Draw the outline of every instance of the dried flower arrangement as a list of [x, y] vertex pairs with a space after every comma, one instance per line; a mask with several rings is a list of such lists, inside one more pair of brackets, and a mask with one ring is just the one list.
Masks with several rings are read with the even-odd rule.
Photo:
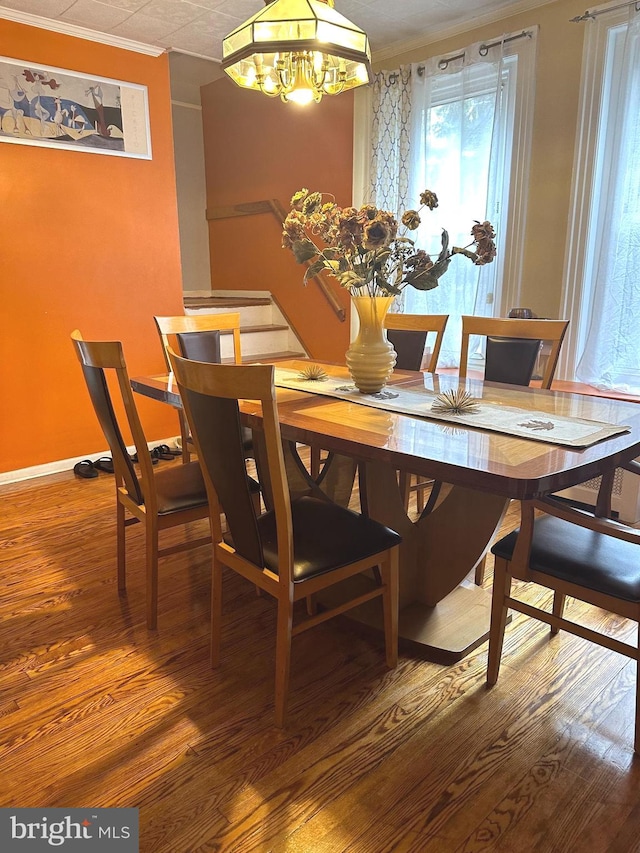
[[331, 274], [354, 296], [384, 296], [397, 295], [408, 285], [420, 290], [429, 290], [438, 286], [440, 277], [446, 272], [454, 255], [464, 255], [476, 265], [484, 265], [492, 262], [496, 254], [495, 233], [490, 221], [475, 222], [471, 230], [472, 241], [465, 247], [449, 247], [449, 234], [442, 229], [441, 248], [435, 261], [425, 250], [415, 248], [415, 241], [406, 234], [417, 230], [421, 221], [421, 212], [426, 208], [431, 211], [438, 207], [437, 195], [428, 189], [421, 193], [419, 210], [406, 210], [401, 218], [402, 232], [394, 215], [369, 204], [357, 209], [353, 207], [340, 208], [332, 196], [302, 188], [291, 198], [291, 209], [283, 225], [282, 245], [293, 252], [296, 262], [309, 264], [304, 276], [304, 283], [323, 270]]

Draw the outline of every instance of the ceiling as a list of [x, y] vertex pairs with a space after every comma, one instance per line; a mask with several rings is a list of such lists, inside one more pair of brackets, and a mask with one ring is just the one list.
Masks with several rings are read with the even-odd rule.
[[[264, 6], [263, 0], [0, 0], [0, 17], [9, 17], [29, 23], [29, 16], [33, 15], [66, 24], [73, 35], [80, 35], [79, 27], [165, 49], [178, 51], [214, 60], [221, 60], [221, 43], [224, 36]], [[435, 35], [443, 35], [502, 17], [510, 11], [517, 11], [543, 4], [550, 0], [336, 0], [336, 10], [366, 31], [369, 36], [374, 55], [398, 53], [402, 47], [434, 40]]]

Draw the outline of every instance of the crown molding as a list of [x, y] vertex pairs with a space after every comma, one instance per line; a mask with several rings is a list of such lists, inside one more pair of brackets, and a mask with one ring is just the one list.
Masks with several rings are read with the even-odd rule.
[[156, 57], [166, 52], [165, 48], [147, 44], [128, 39], [111, 34], [99, 32], [70, 23], [50, 19], [21, 11], [0, 7], [0, 18], [59, 33], [131, 51]]
[[499, 21], [541, 6], [550, 5], [558, 0], [522, 0], [518, 4], [510, 5], [507, 9], [497, 10], [493, 12], [480, 15], [472, 20], [468, 19], [452, 27], [432, 31], [427, 35], [419, 36], [410, 40], [396, 43], [373, 53], [372, 58], [373, 64], [377, 65], [387, 60], [449, 38], [469, 32], [479, 27]]
[[180, 54], [209, 62], [215, 63], [219, 65], [221, 64], [221, 59], [215, 57], [173, 47], [168, 47], [166, 51], [170, 54]]

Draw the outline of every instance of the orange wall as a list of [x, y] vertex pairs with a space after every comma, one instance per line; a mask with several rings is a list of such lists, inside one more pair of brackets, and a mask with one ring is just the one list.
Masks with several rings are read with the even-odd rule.
[[[79, 328], [85, 338], [122, 339], [131, 376], [162, 371], [163, 361], [152, 315], [182, 313], [182, 300], [168, 64], [166, 55], [155, 58], [10, 22], [0, 19], [0, 55], [148, 86], [153, 159], [148, 161], [0, 142], [0, 280], [2, 284], [2, 332], [0, 339], [3, 404], [0, 419], [0, 473], [105, 450], [106, 445], [96, 421], [69, 338], [71, 330]], [[149, 441], [177, 434], [176, 414], [161, 404], [143, 400], [140, 409]]]
[[[353, 98], [351, 93], [325, 98], [319, 104], [301, 108], [240, 88], [225, 77], [202, 88], [202, 97], [208, 209], [277, 198], [287, 210], [292, 193], [302, 187], [334, 194], [340, 205], [350, 205], [352, 188]], [[210, 222], [211, 277], [213, 289], [270, 290], [277, 297], [313, 357], [342, 362], [349, 343], [349, 296], [335, 281], [330, 283], [347, 312], [347, 321], [340, 322], [314, 283], [302, 286], [304, 267], [296, 264], [291, 253], [281, 248], [281, 227], [274, 216], [263, 214]]]

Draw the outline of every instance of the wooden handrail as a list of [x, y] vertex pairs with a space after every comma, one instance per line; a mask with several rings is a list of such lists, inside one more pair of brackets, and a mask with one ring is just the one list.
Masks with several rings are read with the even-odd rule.
[[[206, 210], [206, 220], [211, 221], [241, 216], [252, 215], [266, 213], [272, 213], [282, 226], [286, 217], [286, 212], [279, 200], [273, 199], [227, 206], [220, 206]], [[311, 277], [321, 291], [341, 323], [346, 320], [346, 312], [335, 295], [330, 285], [322, 272], [317, 275]]]

